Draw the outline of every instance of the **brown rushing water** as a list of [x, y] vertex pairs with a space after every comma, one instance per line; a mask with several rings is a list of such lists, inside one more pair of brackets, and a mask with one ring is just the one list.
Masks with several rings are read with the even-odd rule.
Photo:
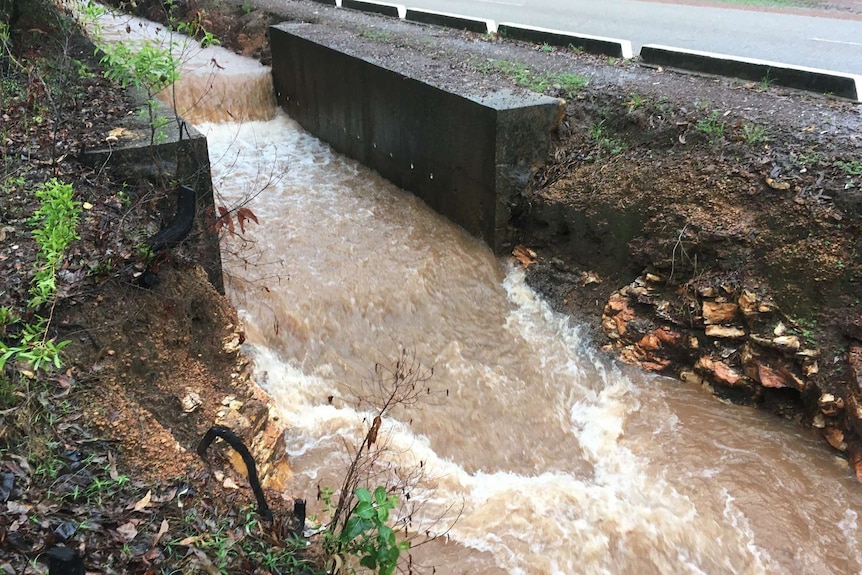
[[[228, 236], [222, 243], [229, 294], [245, 320], [259, 381], [275, 399], [290, 429], [286, 454], [296, 475], [289, 492], [314, 500], [318, 485], [337, 487], [348, 458], [345, 444], [359, 443], [373, 413], [357, 406], [356, 399], [373, 393], [373, 364], [387, 365], [405, 348], [434, 370], [430, 400], [383, 422], [381, 458], [389, 473], [421, 471], [412, 487], [410, 505], [416, 531], [448, 532], [448, 538], [417, 550], [418, 559], [442, 573], [486, 574], [759, 573], [845, 574], [862, 572], [858, 518], [862, 489], [851, 479], [846, 463], [830, 454], [818, 439], [794, 425], [746, 408], [722, 405], [704, 390], [623, 368], [596, 353], [574, 322], [556, 314], [524, 284], [523, 273], [410, 196], [354, 162], [337, 155], [273, 107], [266, 68], [223, 52], [206, 50], [199, 61], [215, 60], [227, 70], [204, 66], [185, 73], [183, 91], [200, 95], [216, 92], [217, 111], [202, 107], [192, 113], [194, 118], [274, 118], [267, 121], [199, 124], [207, 135], [218, 199], [231, 207], [246, 201], [260, 221], [241, 238]], [[212, 80], [224, 72], [230, 81]]]

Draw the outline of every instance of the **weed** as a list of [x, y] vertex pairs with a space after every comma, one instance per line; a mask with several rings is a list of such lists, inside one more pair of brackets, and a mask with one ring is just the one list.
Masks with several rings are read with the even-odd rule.
[[[54, 302], [57, 290], [55, 273], [64, 256], [64, 252], [70, 243], [78, 237], [76, 230], [79, 214], [79, 203], [73, 200], [73, 190], [71, 185], [52, 179], [34, 192], [41, 204], [29, 221], [33, 228], [32, 234], [39, 248], [37, 256], [37, 269], [33, 277], [28, 307], [35, 308]], [[61, 367], [60, 352], [70, 341], [56, 342], [48, 337], [51, 319], [35, 314], [32, 321], [23, 325], [17, 337], [17, 344], [0, 341], [0, 371], [10, 359], [29, 363], [34, 371], [44, 366]]]
[[843, 161], [836, 161], [835, 165], [842, 169], [848, 176], [862, 176], [862, 161], [858, 160], [857, 160], [847, 162]]
[[766, 131], [763, 126], [755, 124], [746, 124], [742, 126], [742, 139], [746, 144], [753, 145], [767, 141]]
[[360, 35], [363, 38], [373, 41], [383, 43], [387, 43], [392, 42], [393, 38], [391, 34], [385, 31], [373, 30], [363, 30]]
[[698, 121], [695, 128], [706, 135], [709, 139], [710, 144], [715, 144], [723, 139], [726, 125], [726, 121], [722, 120], [718, 111], [714, 111], [708, 116]]
[[543, 93], [552, 87], [557, 87], [565, 97], [569, 97], [587, 85], [589, 81], [588, 77], [570, 73], [563, 73], [552, 75], [547, 75], [533, 72], [525, 64], [504, 60], [498, 60], [490, 62], [490, 67], [477, 68], [484, 73], [489, 73], [491, 69], [495, 69], [517, 84], [538, 93]]
[[627, 149], [625, 143], [618, 139], [609, 137], [606, 132], [604, 120], [589, 126], [589, 132], [591, 139], [595, 142], [599, 154], [606, 152], [615, 155], [619, 154]]
[[543, 43], [543, 44], [540, 49], [541, 51], [546, 53], [550, 53], [554, 52], [554, 47], [553, 47], [546, 43]]
[[643, 108], [644, 104], [644, 100], [643, 96], [637, 93], [632, 93], [629, 99], [626, 103], [629, 113], [639, 109]]
[[581, 46], [577, 46], [573, 44], [570, 43], [568, 46], [569, 50], [573, 52], [574, 54], [579, 55], [583, 53], [585, 49]]
[[567, 95], [572, 94], [587, 86], [589, 80], [587, 77], [570, 73], [562, 73], [551, 77], [551, 81], [555, 86], [559, 86], [561, 90], [567, 94]]
[[770, 72], [768, 69], [766, 73], [758, 85], [759, 90], [765, 90], [773, 83], [774, 79], [770, 77]]
[[36, 211], [30, 221], [34, 228], [32, 234], [39, 247], [37, 258], [39, 262], [30, 292], [32, 296], [28, 304], [32, 308], [38, 307], [50, 301], [56, 292], [55, 271], [63, 257], [63, 253], [70, 243], [78, 237], [76, 229], [80, 212], [80, 203], [73, 200], [73, 189], [71, 184], [65, 184], [54, 178], [35, 191], [35, 196], [42, 204]]

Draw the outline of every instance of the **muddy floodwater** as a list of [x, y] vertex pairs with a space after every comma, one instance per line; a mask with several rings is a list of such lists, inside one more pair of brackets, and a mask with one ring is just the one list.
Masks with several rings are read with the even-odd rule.
[[427, 398], [382, 421], [379, 457], [383, 479], [410, 474], [410, 499], [400, 511], [412, 515], [411, 533], [447, 533], [433, 544], [417, 549], [417, 560], [444, 573], [496, 574], [653, 573], [785, 573], [842, 574], [862, 571], [858, 517], [862, 494], [846, 466], [803, 429], [754, 410], [721, 404], [705, 390], [622, 367], [599, 354], [574, 320], [556, 314], [525, 284], [523, 271], [369, 170], [336, 154], [273, 106], [266, 68], [217, 49], [195, 50], [201, 62], [218, 61], [219, 67], [202, 65], [183, 74], [187, 94], [217, 94], [216, 113], [192, 96], [187, 113], [207, 135], [218, 202], [230, 208], [245, 206], [259, 219], [259, 226], [247, 221], [243, 237], [227, 234], [222, 245], [229, 295], [245, 321], [258, 381], [274, 398], [289, 429], [286, 453], [295, 474], [289, 493], [314, 501], [319, 486], [337, 488], [349, 459], [347, 446], [361, 442], [375, 413], [363, 400], [378, 393], [375, 365], [388, 366], [403, 353], [432, 370]]

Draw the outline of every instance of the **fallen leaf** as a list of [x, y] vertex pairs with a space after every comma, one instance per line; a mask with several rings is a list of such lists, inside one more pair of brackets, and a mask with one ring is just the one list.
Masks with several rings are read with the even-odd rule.
[[150, 489], [144, 497], [134, 504], [133, 511], [141, 511], [147, 507], [151, 504], [152, 495], [152, 491]]
[[229, 477], [226, 477], [223, 482], [223, 486], [226, 488], [233, 489], [239, 489], [239, 487], [233, 479]]
[[115, 457], [110, 450], [107, 455], [109, 464], [109, 475], [111, 479], [116, 481], [120, 475], [117, 470]]
[[116, 529], [117, 533], [121, 536], [124, 541], [128, 542], [132, 540], [136, 536], [138, 532], [135, 525], [131, 522], [127, 522]]
[[161, 523], [160, 528], [155, 537], [152, 544], [154, 548], [158, 545], [159, 541], [162, 537], [168, 531], [169, 527], [168, 521], [164, 518]]
[[534, 251], [522, 245], [518, 245], [513, 249], [512, 254], [521, 264], [525, 268], [534, 263], [535, 263], [537, 255]]
[[191, 536], [183, 539], [179, 541], [178, 545], [183, 546], [188, 546], [193, 544], [203, 539], [203, 536]]
[[791, 188], [791, 184], [788, 182], [779, 182], [773, 179], [768, 177], [765, 181], [768, 186], [773, 189], [781, 191], [785, 191]]
[[28, 513], [32, 508], [32, 506], [24, 504], [21, 504], [15, 501], [8, 501], [6, 504], [6, 510], [10, 515], [21, 514], [23, 515]]
[[202, 550], [192, 547], [191, 551], [195, 554], [199, 561], [210, 575], [221, 575], [221, 572], [204, 553]]

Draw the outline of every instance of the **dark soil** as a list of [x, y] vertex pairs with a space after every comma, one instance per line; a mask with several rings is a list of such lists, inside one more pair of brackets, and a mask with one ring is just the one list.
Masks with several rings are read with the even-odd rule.
[[[75, 550], [83, 558], [87, 573], [267, 572], [261, 565], [300, 566], [300, 559], [284, 530], [292, 505], [282, 497], [284, 474], [263, 461], [276, 521], [263, 529], [247, 482], [212, 446], [209, 466], [194, 451], [207, 428], [232, 416], [236, 423], [273, 433], [263, 396], [251, 382], [245, 361], [237, 352], [243, 337], [234, 308], [208, 283], [206, 273], [194, 263], [195, 240], [152, 258], [142, 250], [142, 243], [170, 221], [175, 204], [172, 174], [157, 170], [138, 176], [110, 162], [93, 168], [80, 161], [85, 150], [105, 148], [135, 122], [142, 104], [141, 96], [105, 81], [92, 45], [78, 34], [74, 22], [48, 3], [26, 1], [12, 17], [11, 35], [2, 44], [2, 132], [3, 170], [0, 181], [0, 302], [5, 318], [0, 326], [3, 345], [15, 345], [38, 314], [51, 319], [48, 340], [70, 342], [61, 354], [62, 370], [34, 370], [25, 362], [9, 360], [0, 376], [0, 573], [47, 573], [49, 549], [59, 546]], [[52, 178], [72, 184], [81, 209], [77, 240], [70, 245], [57, 274], [57, 304], [32, 309], [26, 305], [37, 259], [30, 218], [37, 206], [33, 191]], [[159, 278], [153, 289], [142, 289], [140, 278], [145, 269]]]

